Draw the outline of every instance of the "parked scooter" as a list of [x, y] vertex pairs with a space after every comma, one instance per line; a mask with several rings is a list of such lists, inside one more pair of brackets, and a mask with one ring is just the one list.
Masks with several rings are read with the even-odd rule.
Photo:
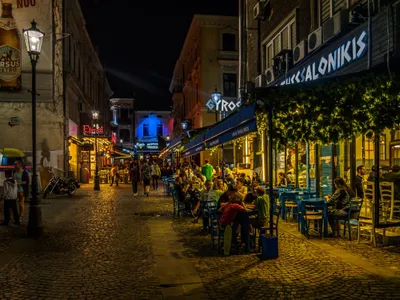
[[74, 195], [79, 187], [80, 187], [79, 183], [73, 178], [69, 177], [64, 178], [60, 177], [57, 178], [53, 172], [52, 173], [52, 177], [44, 190], [43, 196], [44, 200], [49, 194], [56, 194], [58, 195], [63, 194]]

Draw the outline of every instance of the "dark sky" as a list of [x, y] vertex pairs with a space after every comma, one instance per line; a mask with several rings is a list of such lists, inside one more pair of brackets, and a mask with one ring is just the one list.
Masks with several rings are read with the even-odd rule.
[[107, 72], [107, 76], [115, 97], [130, 97], [135, 96], [138, 109], [169, 110], [172, 104], [171, 95], [168, 90], [172, 73], [194, 14], [237, 15], [238, 1], [233, 0], [95, 0], [80, 0], [89, 33], [95, 46], [99, 48], [100, 57]]

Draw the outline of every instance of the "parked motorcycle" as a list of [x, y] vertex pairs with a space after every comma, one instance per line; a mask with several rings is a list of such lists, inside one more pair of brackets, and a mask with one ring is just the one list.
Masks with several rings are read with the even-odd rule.
[[68, 177], [64, 178], [60, 177], [57, 178], [52, 172], [52, 177], [44, 190], [43, 195], [44, 200], [49, 194], [56, 194], [58, 195], [63, 194], [74, 195], [80, 186], [79, 184], [74, 178]]

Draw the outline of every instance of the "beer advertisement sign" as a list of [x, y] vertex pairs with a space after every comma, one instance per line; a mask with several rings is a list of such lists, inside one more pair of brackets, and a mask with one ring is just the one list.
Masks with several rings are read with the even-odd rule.
[[[46, 97], [51, 97], [52, 83], [51, 77], [52, 71], [52, 19], [52, 0], [0, 0], [0, 6], [1, 10], [0, 19], [0, 100], [20, 100], [29, 99], [31, 95], [25, 95], [27, 90], [31, 89], [31, 65], [25, 44], [22, 31], [31, 27], [32, 20], [35, 20], [39, 29], [45, 33], [41, 54], [37, 65], [38, 93], [42, 93]], [[19, 94], [17, 99], [14, 94]]]

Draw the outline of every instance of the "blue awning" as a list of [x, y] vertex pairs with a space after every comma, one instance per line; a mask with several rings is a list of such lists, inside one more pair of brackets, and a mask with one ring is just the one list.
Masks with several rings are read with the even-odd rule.
[[196, 147], [190, 149], [186, 151], [183, 151], [183, 155], [187, 157], [187, 156], [191, 156], [196, 154], [206, 149], [205, 148], [205, 147], [203, 143], [201, 144]]
[[208, 130], [205, 134], [205, 140], [213, 139], [218, 136], [239, 126], [255, 118], [255, 103], [248, 106], [241, 109], [241, 110], [218, 123], [213, 127]]
[[248, 134], [257, 130], [256, 121], [254, 118], [249, 121], [245, 123], [235, 127], [235, 128], [213, 138], [206, 141], [206, 147], [208, 148], [212, 147], [231, 141], [240, 137]]
[[188, 150], [197, 146], [203, 143], [204, 141], [204, 135], [203, 133], [201, 134], [193, 140], [184, 145], [184, 151]]

